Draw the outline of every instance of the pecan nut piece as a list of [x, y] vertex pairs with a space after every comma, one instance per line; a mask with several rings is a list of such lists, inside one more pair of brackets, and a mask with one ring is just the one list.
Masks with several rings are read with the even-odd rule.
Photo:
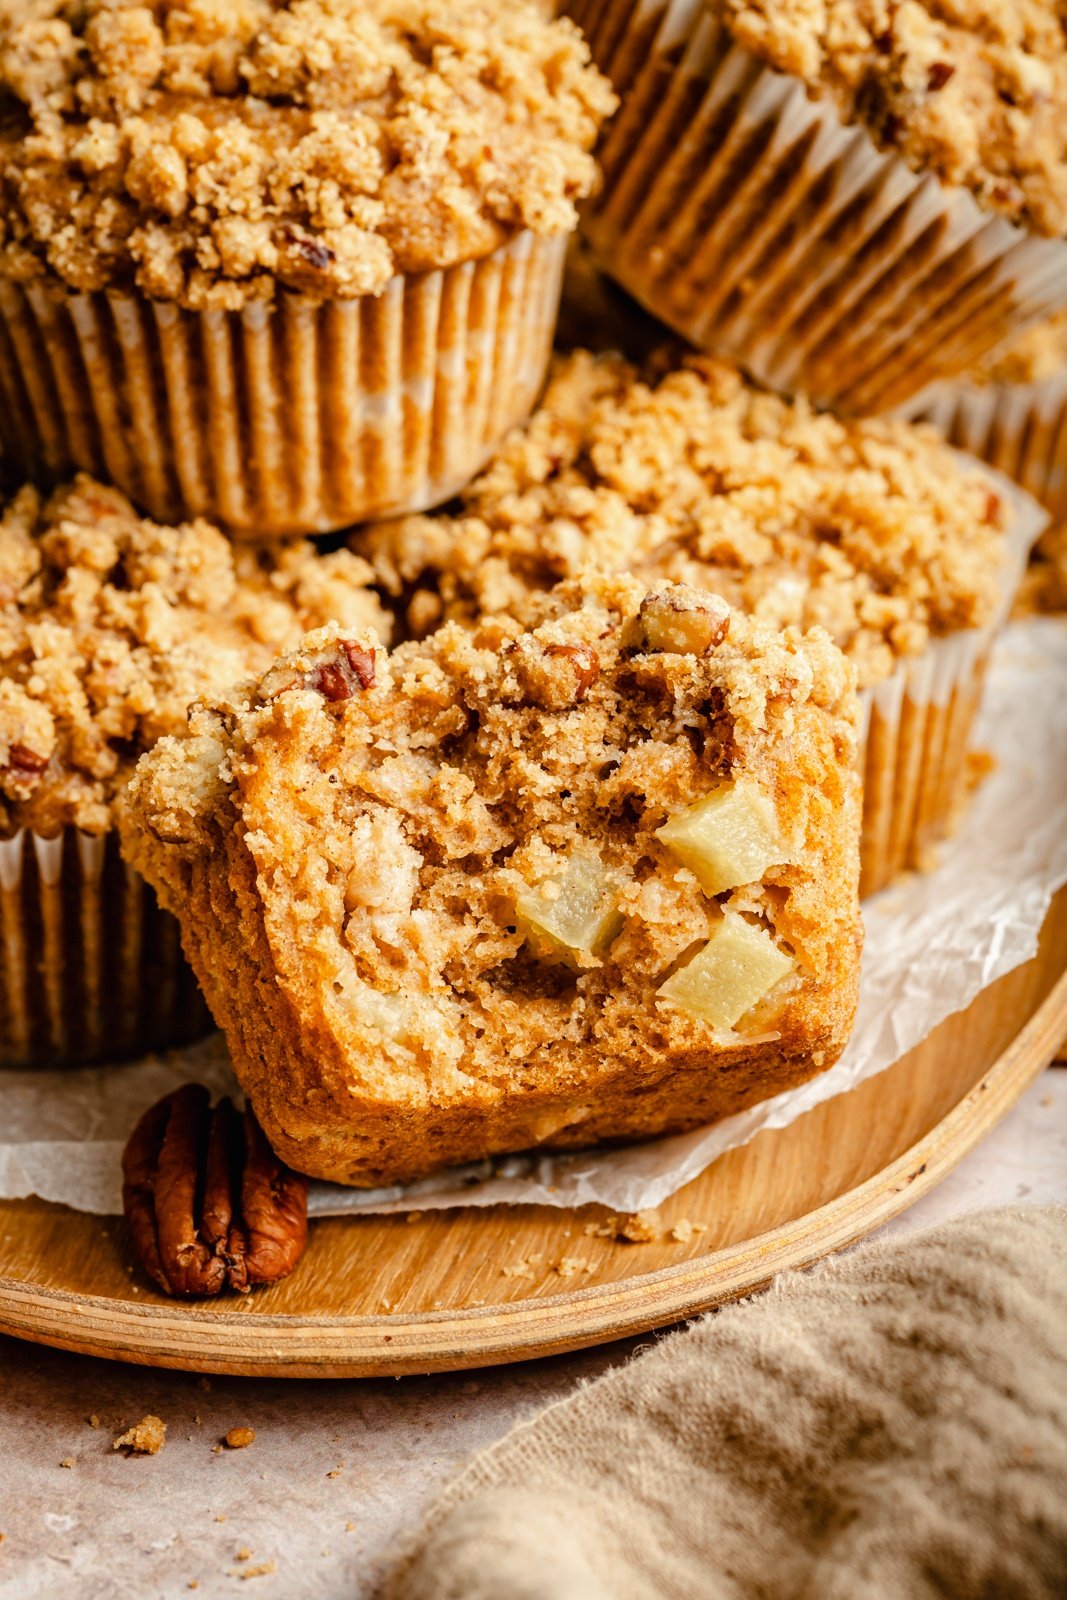
[[242, 1292], [286, 1277], [298, 1263], [307, 1239], [307, 1181], [277, 1160], [250, 1108], [241, 1115], [227, 1097], [212, 1110], [207, 1089], [191, 1083], [168, 1095], [143, 1114], [123, 1153], [123, 1204], [136, 1255], [145, 1271], [165, 1293], [180, 1297], [211, 1297], [228, 1287]]
[[582, 642], [541, 645], [533, 639], [521, 639], [510, 648], [514, 655], [516, 677], [520, 692], [529, 703], [549, 711], [565, 711], [583, 701], [599, 677], [600, 661], [594, 647]]

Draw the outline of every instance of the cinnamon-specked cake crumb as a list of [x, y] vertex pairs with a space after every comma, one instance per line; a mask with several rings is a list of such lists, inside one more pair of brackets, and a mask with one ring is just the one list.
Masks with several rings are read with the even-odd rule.
[[637, 1243], [653, 1242], [659, 1237], [660, 1225], [658, 1213], [654, 1210], [644, 1210], [620, 1219], [618, 1229], [618, 1237], [628, 1242]]
[[699, 1125], [831, 1066], [850, 1029], [859, 970], [857, 708], [853, 670], [824, 631], [777, 630], [692, 587], [610, 577], [569, 584], [531, 600], [531, 627], [492, 617], [473, 630], [454, 624], [387, 653], [373, 638], [331, 626], [312, 635], [259, 679], [194, 710], [186, 737], [163, 740], [138, 768], [123, 826], [127, 853], [182, 921], [186, 948], [228, 1039], [235, 1069], [277, 1154], [302, 1171], [363, 1186], [406, 1179], [461, 1161], [533, 1146], [570, 1147]]
[[707, 1231], [707, 1225], [700, 1223], [695, 1223], [687, 1218], [681, 1218], [673, 1226], [670, 1231], [670, 1237], [674, 1242], [687, 1243], [694, 1237]]
[[984, 206], [1052, 237], [1067, 234], [1067, 29], [1061, 0], [783, 0], [711, 0], [735, 38], [775, 67], [800, 76], [814, 93], [832, 98], [846, 122], [863, 122], [880, 145], [897, 149], [914, 171], [932, 170], [950, 183], [968, 186]]
[[253, 1565], [247, 1565], [231, 1569], [230, 1575], [244, 1580], [248, 1580], [271, 1575], [277, 1572], [277, 1562], [273, 1558], [265, 1562]]
[[508, 1278], [533, 1279], [543, 1270], [544, 1258], [543, 1253], [535, 1253], [508, 1264], [503, 1265], [500, 1269], [501, 1275]]
[[161, 1451], [165, 1443], [166, 1423], [155, 1414], [148, 1414], [137, 1423], [114, 1439], [112, 1449], [121, 1450], [131, 1455], [155, 1455]]
[[390, 621], [369, 584], [370, 568], [347, 550], [321, 556], [309, 540], [272, 545], [235, 545], [203, 519], [170, 528], [140, 517], [121, 493], [83, 475], [48, 499], [26, 486], [0, 515], [0, 838], [27, 826], [51, 837], [70, 823], [93, 835], [106, 832], [137, 757], [162, 735], [182, 728], [190, 702], [265, 667], [279, 650], [294, 644], [307, 629], [335, 619], [388, 634]]
[[980, 468], [967, 469], [931, 428], [890, 420], [846, 421], [764, 392], [723, 361], [664, 352], [640, 370], [618, 357], [578, 351], [558, 360], [541, 406], [526, 427], [513, 431], [485, 472], [462, 494], [459, 513], [406, 517], [367, 529], [356, 542], [392, 594], [430, 593], [436, 616], [466, 621], [501, 611], [526, 619], [534, 596], [559, 580], [591, 569], [696, 585], [773, 627], [824, 627], [857, 666], [861, 687], [890, 675], [900, 657], [920, 654], [932, 637], [990, 621], [998, 601], [1007, 511]]
[[588, 1261], [581, 1258], [569, 1256], [563, 1256], [553, 1264], [553, 1271], [560, 1277], [567, 1278], [592, 1273], [595, 1269], [594, 1265]]
[[546, 234], [569, 231], [597, 173], [589, 150], [615, 99], [573, 24], [549, 19], [521, 0], [150, 0], [41, 0], [0, 22], [0, 274], [23, 281], [45, 276], [80, 291], [136, 287], [150, 297], [194, 308], [233, 309], [274, 296], [278, 285], [322, 299], [379, 293], [396, 273], [428, 271], [486, 255], [522, 227]]

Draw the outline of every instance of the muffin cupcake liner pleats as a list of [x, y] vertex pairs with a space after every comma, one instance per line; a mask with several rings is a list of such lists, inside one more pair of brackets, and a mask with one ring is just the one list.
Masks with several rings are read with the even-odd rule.
[[980, 207], [970, 191], [912, 171], [898, 154], [880, 150], [865, 128], [844, 125], [832, 103], [810, 98], [802, 80], [772, 69], [734, 40], [705, 0], [569, 0], [568, 11], [588, 35], [595, 62], [611, 80], [623, 104], [602, 138], [603, 188], [585, 212], [584, 231], [602, 267], [659, 318], [698, 346], [737, 359], [759, 380], [785, 393], [805, 392], [815, 403], [862, 415], [890, 410], [969, 366], [1030, 321], [1067, 303], [1067, 242], [1037, 237]]
[[992, 645], [1010, 611], [1032, 547], [1049, 519], [1046, 511], [1001, 474], [989, 475], [1012, 510], [997, 613], [984, 628], [965, 629], [932, 641], [920, 655], [901, 660], [893, 674], [863, 691], [864, 723], [858, 752], [864, 791], [861, 842], [860, 896], [872, 895], [906, 870], [925, 870], [931, 866], [936, 845], [952, 833], [966, 802], [971, 782], [968, 756], [972, 726], [979, 706]]
[[954, 444], [1006, 473], [1048, 508], [1054, 521], [1067, 520], [1067, 370], [1030, 383], [978, 383], [964, 379], [941, 385], [928, 398], [917, 414], [937, 427]]
[[143, 297], [112, 292], [76, 294], [0, 280], [0, 434], [21, 475], [52, 481], [81, 468], [112, 481], [159, 521], [205, 514], [239, 538], [323, 532], [387, 513], [424, 509], [449, 498], [477, 472], [508, 429], [526, 418], [542, 386], [552, 341], [567, 239], [524, 232], [490, 255], [437, 272], [394, 278], [381, 295], [319, 303], [290, 294], [236, 311], [188, 311]]
[[115, 832], [97, 838], [70, 827], [51, 839], [26, 830], [0, 842], [0, 1068], [43, 1068], [117, 1059], [187, 1042], [208, 1032], [213, 1023], [181, 951], [177, 921], [161, 909], [144, 880], [121, 859]]
[[1067, 607], [1067, 373], [1066, 369], [1046, 378], [1026, 383], [978, 383], [964, 378], [939, 385], [920, 408], [909, 411], [934, 424], [953, 445], [976, 455], [1012, 478], [1049, 510], [1053, 524], [1037, 545], [1035, 556], [1019, 598], [1020, 610], [1059, 610]]

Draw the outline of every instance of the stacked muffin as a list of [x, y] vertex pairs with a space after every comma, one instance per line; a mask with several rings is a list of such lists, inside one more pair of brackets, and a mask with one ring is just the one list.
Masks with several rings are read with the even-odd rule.
[[1058, 0], [970, 8], [942, 0], [912, 0], [898, 7], [871, 0], [571, 0], [567, 8], [588, 33], [595, 60], [610, 77], [623, 102], [601, 145], [604, 184], [587, 217], [586, 232], [603, 267], [660, 318], [697, 345], [739, 359], [761, 382], [858, 414], [902, 405], [938, 380], [956, 376], [1038, 316], [1067, 305], [1067, 42]]
[[231, 0], [218, 4], [34, 0], [0, 13], [0, 454], [8, 480], [60, 487], [46, 502], [31, 488], [14, 494], [0, 528], [0, 853], [3, 908], [0, 1063], [41, 1065], [131, 1052], [185, 1037], [203, 1021], [170, 924], [119, 855], [115, 823], [136, 758], [182, 724], [193, 700], [264, 668], [306, 630], [329, 621], [373, 626], [387, 640], [390, 625], [354, 555], [268, 541], [340, 526], [383, 510], [433, 504], [464, 483], [537, 397], [551, 345], [565, 242], [596, 171], [589, 150], [613, 98], [574, 29], [522, 5], [426, 0]]
[[[0, 782], [8, 1060], [71, 1059], [147, 1043], [130, 1018], [159, 985], [147, 956], [169, 926], [139, 874], [181, 924], [183, 945], [271, 1145], [300, 1171], [367, 1186], [501, 1151], [651, 1136], [737, 1111], [834, 1064], [853, 1024], [861, 942], [858, 896], [927, 863], [965, 796], [967, 742], [993, 632], [1007, 611], [1041, 520], [1026, 497], [912, 422], [832, 416], [912, 399], [1066, 296], [1060, 132], [1063, 66], [1048, 29], [999, 42], [912, 5], [874, 29], [878, 4], [836, 0], [818, 27], [798, 0], [586, 6], [597, 72], [578, 28], [526, 0], [236, 0], [226, 5], [37, 2], [0, 27], [0, 436], [17, 474], [46, 484], [91, 471], [46, 499], [23, 488], [0, 528]], [[591, 351], [604, 302], [581, 254], [565, 343], [541, 400], [567, 242], [586, 198], [585, 235], [597, 260], [653, 317], [612, 300], [605, 341], [622, 330], [639, 363]], [[991, 85], [1009, 57], [1018, 69], [1017, 117], [995, 110]], [[655, 317], [718, 355], [658, 349]], [[196, 1025], [179, 1005], [162, 1035]], [[602, 123], [603, 189], [591, 152]], [[305, 536], [355, 526], [319, 548]]]

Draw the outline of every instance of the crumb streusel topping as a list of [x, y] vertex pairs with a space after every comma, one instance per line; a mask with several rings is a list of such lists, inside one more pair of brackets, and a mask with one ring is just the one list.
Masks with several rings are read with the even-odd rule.
[[968, 472], [932, 429], [887, 419], [844, 421], [761, 391], [731, 366], [709, 357], [660, 355], [641, 372], [617, 356], [577, 351], [557, 361], [542, 405], [525, 428], [514, 431], [490, 466], [463, 495], [460, 514], [406, 517], [365, 530], [356, 542], [390, 592], [408, 597], [409, 624], [419, 634], [445, 616], [465, 620], [496, 611], [525, 617], [533, 594], [588, 568], [695, 584], [775, 627], [822, 625], [856, 663], [863, 686], [889, 675], [900, 656], [921, 653], [932, 636], [987, 623], [997, 603], [1005, 508], [982, 472]]
[[709, 0], [738, 40], [776, 68], [800, 76], [814, 92], [831, 96], [846, 121], [864, 122], [881, 145], [896, 147], [914, 170], [931, 169], [949, 182], [970, 187], [984, 205], [1051, 237], [1067, 234], [1067, 17], [1061, 0]]
[[574, 228], [576, 202], [592, 189], [596, 168], [589, 151], [615, 99], [570, 22], [549, 20], [522, 0], [66, 0], [30, 0], [16, 13], [0, 14], [0, 273], [23, 281], [46, 274], [79, 291], [130, 287], [192, 308], [232, 308], [274, 295], [277, 284], [324, 299], [378, 293], [394, 274], [436, 269], [485, 255], [523, 227], [549, 235]]
[[274, 546], [234, 545], [204, 520], [168, 528], [140, 518], [122, 495], [83, 476], [46, 501], [32, 487], [21, 490], [0, 518], [0, 838], [27, 826], [51, 836], [69, 823], [96, 834], [111, 827], [117, 800], [139, 756], [162, 736], [183, 727], [191, 701], [261, 669], [310, 628], [338, 619], [388, 635], [389, 619], [369, 585], [369, 568], [348, 550], [320, 556], [308, 540]]

